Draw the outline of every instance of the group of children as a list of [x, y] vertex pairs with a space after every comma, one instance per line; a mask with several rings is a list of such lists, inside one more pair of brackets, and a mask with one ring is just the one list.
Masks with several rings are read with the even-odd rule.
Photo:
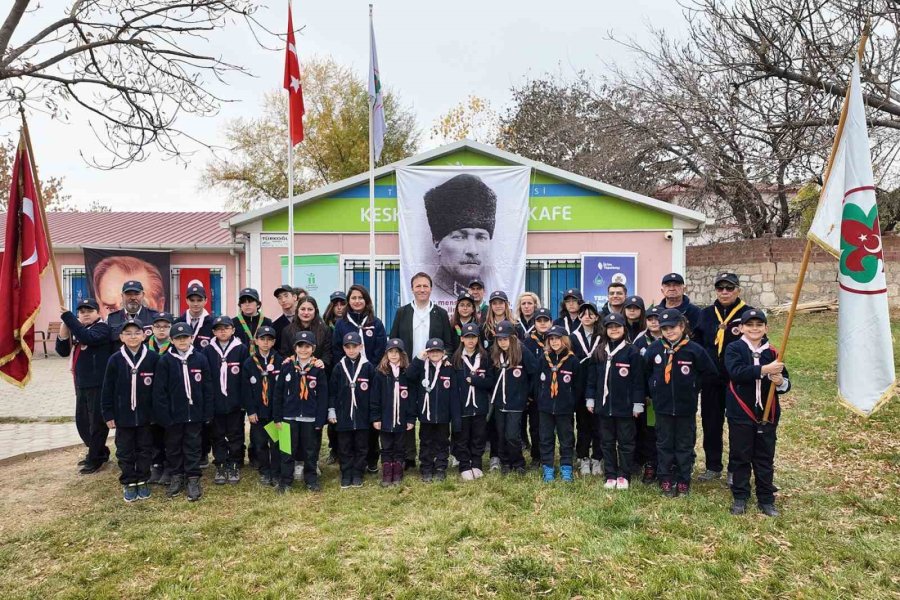
[[[410, 356], [401, 339], [388, 338], [382, 357], [367, 357], [362, 328], [346, 327], [339, 339], [343, 351], [328, 371], [316, 354], [317, 336], [312, 330], [293, 333], [288, 357], [276, 350], [276, 329], [261, 320], [251, 329], [241, 320], [246, 339], [238, 338], [233, 320], [223, 315], [210, 320], [211, 335], [197, 347], [198, 326], [183, 321], [171, 325], [170, 335], [145, 340], [142, 322], [124, 322], [117, 333], [121, 347], [110, 356], [102, 388], [103, 418], [114, 428], [125, 501], [149, 497], [150, 466], [161, 437], [172, 477], [165, 494], [177, 497], [185, 488], [189, 501], [201, 498], [202, 425], [209, 423], [217, 484], [239, 483], [244, 449], [244, 414], [248, 417], [261, 483], [284, 492], [293, 486], [296, 461], [301, 460], [303, 483], [312, 492], [320, 489], [318, 464], [324, 426], [335, 428], [341, 488], [362, 487], [374, 428], [378, 435], [384, 487], [402, 482], [408, 431], [419, 427], [421, 479], [426, 482], [446, 480], [452, 454], [464, 482], [484, 477], [483, 461], [488, 439], [500, 461], [502, 475], [527, 472], [523, 449], [523, 414], [537, 421], [540, 467], [544, 481], [573, 481], [576, 458], [582, 475], [603, 474], [606, 489], [628, 489], [634, 469], [643, 466], [645, 483], [658, 482], [663, 496], [688, 495], [693, 467], [698, 397], [702, 379], [718, 372], [706, 350], [691, 340], [689, 322], [678, 309], [646, 308], [640, 296], [627, 297], [618, 312], [583, 301], [579, 290], [566, 290], [558, 320], [545, 308], [535, 308], [526, 324], [511, 317], [505, 293], [493, 293], [483, 319], [456, 320], [453, 350], [440, 338], [429, 339], [420, 355]], [[787, 373], [766, 340], [767, 320], [764, 312], [750, 308], [741, 315], [741, 338], [724, 349], [729, 377], [727, 415], [730, 423], [733, 514], [743, 513], [750, 493], [750, 470], [754, 470], [760, 507], [766, 514], [775, 514], [772, 475], [776, 426], [780, 411], [776, 400], [771, 423], [763, 420], [764, 403], [771, 385], [781, 394], [790, 388]], [[464, 292], [458, 302], [473, 300]], [[155, 437], [153, 427], [165, 432]]]

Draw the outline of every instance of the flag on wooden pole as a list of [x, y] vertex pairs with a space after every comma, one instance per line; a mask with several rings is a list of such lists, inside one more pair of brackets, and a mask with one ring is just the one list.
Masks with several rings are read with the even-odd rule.
[[847, 99], [845, 120], [833, 149], [833, 157], [808, 236], [839, 260], [839, 294], [837, 381], [841, 399], [859, 414], [869, 416], [895, 393], [895, 374], [884, 260], [866, 120], [860, 80], [860, 61], [858, 56], [853, 66]]

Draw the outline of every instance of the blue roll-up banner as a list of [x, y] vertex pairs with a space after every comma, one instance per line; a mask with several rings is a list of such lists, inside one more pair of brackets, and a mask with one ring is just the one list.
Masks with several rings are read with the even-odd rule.
[[627, 288], [627, 295], [640, 295], [637, 286], [637, 254], [617, 253], [583, 253], [581, 257], [582, 262], [581, 271], [581, 288], [585, 301], [594, 303], [600, 309], [607, 301], [607, 294], [608, 286], [612, 283], [623, 283]]

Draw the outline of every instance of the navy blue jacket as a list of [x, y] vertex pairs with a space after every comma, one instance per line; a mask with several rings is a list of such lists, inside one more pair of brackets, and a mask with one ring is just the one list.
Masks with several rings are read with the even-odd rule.
[[[523, 412], [526, 408], [528, 399], [532, 392], [532, 382], [539, 370], [538, 358], [533, 354], [523, 349], [521, 364], [510, 366], [505, 369], [499, 368], [492, 363], [483, 377], [473, 378], [476, 385], [487, 385], [490, 392], [489, 397], [496, 391], [494, 398], [494, 409], [503, 412]], [[504, 383], [505, 379], [505, 395], [504, 392]]]
[[57, 338], [54, 348], [59, 356], [68, 357], [73, 350], [73, 341], [80, 345], [78, 358], [74, 365], [74, 380], [76, 388], [85, 388], [102, 387], [105, 371], [112, 348], [110, 341], [110, 326], [100, 319], [87, 326], [82, 325], [71, 311], [67, 311], [60, 316], [71, 332], [70, 338], [64, 340]]
[[[204, 317], [197, 332], [193, 340], [193, 345], [196, 350], [201, 351], [208, 345], [214, 337], [212, 328], [212, 324], [215, 316], [210, 314]], [[175, 319], [175, 323], [184, 322], [190, 324], [190, 319], [187, 311]]]
[[351, 418], [352, 398], [350, 383], [340, 363], [342, 362], [346, 365], [351, 377], [355, 374], [360, 356], [355, 364], [344, 355], [333, 368], [328, 388], [329, 394], [328, 409], [335, 409], [337, 422], [336, 431], [347, 431], [366, 430], [370, 428], [373, 416], [371, 407], [372, 399], [376, 392], [374, 388], [375, 368], [371, 362], [367, 362], [362, 365], [355, 387], [356, 404]]
[[[251, 341], [255, 340], [256, 331], [260, 325], [272, 325], [273, 323], [271, 319], [267, 317], [261, 317], [261, 312], [252, 317], [244, 317], [251, 335], [248, 336], [238, 319], [237, 315], [232, 318], [235, 331], [234, 335], [240, 340], [247, 349], [251, 347]], [[252, 346], [255, 348], [255, 342]]]
[[[367, 360], [374, 365], [378, 365], [384, 354], [387, 341], [387, 335], [382, 321], [377, 318], [367, 318], [362, 330], [361, 335]], [[333, 360], [330, 364], [337, 366], [338, 361], [345, 355], [343, 349], [343, 337], [348, 333], [360, 331], [345, 318], [341, 318], [336, 322], [334, 327], [331, 347]], [[359, 314], [353, 313], [353, 318], [358, 324], [363, 319]]]
[[113, 344], [116, 351], [121, 345], [118, 334], [119, 327], [126, 321], [138, 320], [142, 323], [145, 336], [152, 335], [152, 326], [153, 320], [159, 313], [143, 305], [134, 318], [127, 318], [125, 308], [121, 309], [108, 315], [106, 321], [110, 328], [110, 340]]
[[[701, 308], [691, 302], [689, 297], [685, 294], [684, 294], [680, 305], [672, 307], [682, 313], [687, 319], [692, 331], [696, 331], [700, 318]], [[667, 309], [666, 300], [664, 298], [656, 305], [663, 309]]]
[[[471, 371], [462, 359], [460, 359], [460, 368], [454, 368], [456, 375], [456, 398], [462, 418], [480, 415], [486, 416], [489, 411], [492, 388], [491, 383], [483, 380], [490, 366], [490, 359], [487, 352], [482, 352], [479, 367], [476, 371]], [[473, 402], [466, 406], [470, 387], [474, 389]], [[471, 378], [472, 384], [467, 382], [467, 378]]]
[[295, 363], [294, 359], [282, 365], [276, 384], [272, 418], [276, 422], [281, 422], [289, 418], [309, 418], [314, 419], [314, 426], [321, 429], [327, 421], [328, 403], [328, 382], [325, 370], [308, 365], [308, 370], [306, 375], [307, 383], [307, 397], [304, 401], [299, 395], [301, 378], [300, 368]]
[[186, 363], [189, 371], [191, 395], [190, 401], [185, 391], [182, 363], [181, 358], [176, 355], [173, 349], [160, 358], [157, 364], [153, 393], [154, 419], [157, 424], [166, 427], [176, 424], [209, 422], [213, 416], [213, 381], [206, 358], [195, 350], [189, 356]]
[[632, 343], [640, 352], [642, 356], [646, 353], [646, 349], [650, 347], [658, 338], [652, 338], [649, 330], [644, 330], [643, 335], [639, 334], [636, 338]]
[[[381, 431], [386, 433], [405, 432], [408, 424], [415, 424], [417, 413], [415, 387], [408, 378], [405, 370], [400, 371], [399, 376], [395, 379], [391, 373], [386, 375], [376, 370], [375, 377], [375, 392], [370, 399], [372, 418], [373, 422], [381, 421]], [[400, 385], [398, 403], [399, 423], [394, 422], [394, 386], [397, 381]]]
[[281, 349], [282, 333], [285, 329], [296, 317], [295, 315], [290, 316], [283, 314], [272, 321], [272, 326], [276, 334], [276, 341], [273, 350]]
[[[115, 420], [117, 427], [135, 427], [149, 425], [153, 419], [153, 387], [159, 355], [142, 345], [137, 357], [131, 356], [132, 362], [137, 365], [136, 392], [136, 409], [131, 409], [131, 368], [120, 351], [111, 355], [107, 364], [101, 395], [101, 408], [104, 421]], [[141, 354], [146, 354], [142, 360]], [[126, 347], [125, 352], [129, 352]]]
[[[421, 384], [425, 376], [425, 364], [422, 359], [415, 357], [406, 372], [407, 380], [417, 388], [417, 398], [419, 403], [417, 416], [421, 423], [435, 424], [450, 423], [455, 430], [461, 428], [461, 416], [456, 387], [458, 386], [456, 371], [449, 362], [445, 361], [441, 364], [434, 389], [428, 395], [429, 401], [426, 406], [426, 388]], [[435, 377], [432, 364], [429, 368], [429, 381]]]
[[[539, 358], [539, 362], [536, 387], [538, 407], [540, 412], [558, 415], [571, 414], [575, 412], [576, 400], [579, 395], [578, 385], [579, 371], [581, 367], [578, 360], [574, 354], [570, 353], [561, 364], [557, 373], [558, 393], [552, 398], [550, 389], [552, 378], [551, 366], [544, 357]], [[559, 362], [561, 357], [551, 350], [548, 355], [554, 366]]]
[[[769, 389], [772, 384], [768, 377], [761, 374], [761, 367], [777, 360], [777, 352], [772, 348], [764, 350], [759, 357], [760, 366], [753, 365], [753, 353], [747, 344], [740, 340], [730, 344], [725, 351], [725, 364], [730, 381], [726, 393], [726, 415], [730, 421], [743, 424], [757, 423], [762, 419]], [[777, 391], [773, 400], [774, 412], [773, 422], [777, 424], [780, 418], [781, 408], [778, 396], [790, 390], [791, 386], [786, 367], [782, 373], [787, 383], [787, 390]], [[756, 381], [761, 381], [761, 407], [756, 406]], [[753, 420], [745, 410], [751, 410], [754, 414]], [[762, 343], [769, 341], [764, 336]]]
[[582, 328], [580, 318], [571, 319], [567, 314], [558, 318], [553, 321], [553, 326], [560, 326], [567, 330], [570, 336], [573, 332]]
[[[273, 348], [269, 353], [268, 359], [264, 359], [257, 350], [256, 355], [259, 367], [252, 357], [247, 357], [242, 366], [243, 385], [241, 389], [244, 396], [242, 403], [248, 415], [255, 415], [261, 420], [269, 422], [272, 418], [272, 407], [276, 382], [283, 360], [282, 356]], [[263, 396], [263, 379], [268, 380], [266, 397]]]
[[665, 382], [664, 373], [669, 353], [661, 338], [653, 343], [646, 351], [643, 357], [645, 375], [648, 380], [648, 392], [656, 413], [672, 416], [693, 417], [697, 411], [698, 399], [702, 378], [713, 376], [717, 373], [717, 367], [705, 350], [695, 342], [691, 341], [674, 354], [670, 382]]
[[[219, 342], [212, 340], [202, 353], [208, 361], [213, 384], [214, 413], [218, 415], [223, 414], [229, 414], [243, 408], [246, 394], [243, 388], [245, 380], [242, 374], [243, 363], [250, 357], [247, 348], [243, 343], [232, 348], [223, 360], [213, 346]], [[220, 371], [223, 361], [226, 365], [227, 395], [223, 393], [220, 383]]]
[[727, 316], [734, 306], [742, 300], [737, 299], [735, 303], [724, 309], [721, 304], [717, 301], [701, 310], [696, 328], [693, 334], [693, 339], [705, 349], [717, 366], [717, 376], [724, 383], [727, 379], [727, 374], [724, 362], [725, 349], [732, 342], [741, 337], [740, 322], [742, 314], [751, 307], [745, 304], [728, 322], [725, 328], [724, 340], [721, 355], [714, 340], [720, 323], [714, 310], [718, 309], [720, 314]]
[[[643, 404], [645, 396], [645, 382], [642, 359], [639, 349], [633, 345], [628, 344], [616, 353], [612, 359], [607, 378], [606, 371], [608, 360], [593, 359], [587, 363], [587, 383], [586, 398], [594, 400], [594, 414], [604, 417], [632, 417], [634, 404]], [[605, 405], [603, 401], [604, 378], [608, 391]]]

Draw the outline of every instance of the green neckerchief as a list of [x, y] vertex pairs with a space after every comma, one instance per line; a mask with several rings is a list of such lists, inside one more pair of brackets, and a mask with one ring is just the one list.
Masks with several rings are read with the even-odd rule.
[[159, 355], [163, 355], [167, 351], [171, 345], [171, 339], [167, 339], [161, 346], [154, 336], [156, 335], [152, 335], [148, 340], [148, 347]]
[[[256, 352], [255, 335], [255, 331], [251, 332], [242, 312], [239, 312], [237, 319], [248, 338], [249, 353], [252, 355]], [[258, 312], [259, 317], [256, 328], [258, 328], [263, 321], [263, 312], [261, 308]]]

